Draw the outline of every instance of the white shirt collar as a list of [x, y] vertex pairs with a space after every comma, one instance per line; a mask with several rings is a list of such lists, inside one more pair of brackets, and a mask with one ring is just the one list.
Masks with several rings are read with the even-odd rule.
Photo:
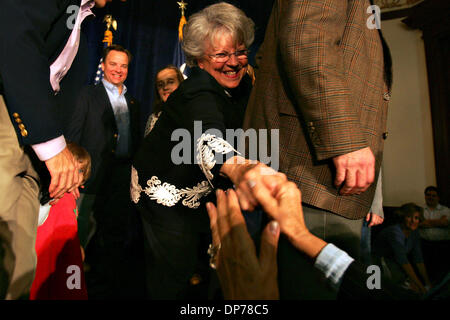
[[[102, 82], [107, 90], [117, 95], [119, 95], [119, 89], [113, 84], [108, 81], [104, 78], [103, 77]], [[125, 94], [127, 91], [127, 87], [123, 83], [122, 92], [120, 95], [125, 95]]]

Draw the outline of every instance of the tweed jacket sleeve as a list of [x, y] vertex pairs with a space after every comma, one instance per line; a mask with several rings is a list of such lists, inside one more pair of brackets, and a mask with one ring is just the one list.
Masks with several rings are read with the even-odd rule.
[[351, 93], [348, 86], [346, 71], [344, 65], [343, 52], [347, 49], [341, 46], [341, 42], [346, 24], [348, 2], [341, 0], [308, 0], [306, 1], [279, 1], [279, 16], [278, 34], [280, 35], [278, 44], [281, 62], [285, 67], [285, 81], [287, 81], [290, 95], [295, 104], [296, 112], [304, 119], [309, 137], [313, 145], [316, 158], [320, 160], [351, 152], [369, 146], [362, 132], [356, 107], [352, 102]]

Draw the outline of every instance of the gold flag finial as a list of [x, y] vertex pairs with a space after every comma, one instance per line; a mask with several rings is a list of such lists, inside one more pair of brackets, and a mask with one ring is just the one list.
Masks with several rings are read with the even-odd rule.
[[117, 21], [114, 19], [113, 19], [112, 15], [108, 15], [110, 14], [106, 15], [105, 16], [103, 22], [106, 22], [107, 28], [108, 31], [112, 26], [114, 30], [117, 30]]
[[179, 40], [182, 41], [183, 39], [183, 28], [186, 23], [186, 19], [184, 14], [186, 9], [186, 7], [188, 4], [184, 2], [184, 0], [179, 1], [181, 2], [177, 2], [180, 8], [181, 12], [181, 16], [179, 24], [179, 30], [178, 28], [179, 34]]
[[177, 2], [180, 8], [182, 15], [183, 17], [184, 15], [184, 13], [188, 4], [184, 2], [184, 0], [179, 1], [181, 2]]
[[106, 22], [106, 30], [105, 30], [103, 42], [105, 42], [109, 45], [108, 46], [112, 45], [113, 39], [113, 35], [111, 31], [110, 30], [111, 26], [114, 30], [117, 30], [117, 21], [113, 19], [112, 15], [108, 15], [110, 14], [104, 16], [103, 22]]

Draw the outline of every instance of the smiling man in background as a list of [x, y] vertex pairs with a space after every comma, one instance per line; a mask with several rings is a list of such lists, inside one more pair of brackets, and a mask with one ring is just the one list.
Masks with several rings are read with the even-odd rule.
[[[140, 296], [139, 263], [139, 245], [143, 241], [136, 242], [140, 234], [140, 222], [130, 199], [129, 190], [131, 174], [131, 160], [141, 139], [139, 131], [139, 104], [128, 92], [124, 83], [128, 75], [128, 67], [132, 57], [131, 53], [120, 45], [114, 44], [104, 49], [102, 68], [105, 75], [99, 85], [89, 85], [84, 87], [79, 94], [75, 109], [68, 124], [67, 132], [68, 138], [82, 146], [90, 153], [92, 161], [92, 178], [87, 182], [79, 200], [79, 230], [81, 245], [86, 248], [86, 261], [92, 269], [85, 276], [90, 298], [123, 298]], [[89, 221], [95, 221], [95, 230], [89, 226]]]

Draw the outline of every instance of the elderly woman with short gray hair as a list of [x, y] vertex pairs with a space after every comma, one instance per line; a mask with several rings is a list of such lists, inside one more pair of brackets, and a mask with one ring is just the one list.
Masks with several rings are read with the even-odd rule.
[[193, 291], [200, 298], [207, 298], [210, 274], [215, 261], [206, 253], [211, 240], [208, 215], [205, 206], [208, 201], [215, 201], [215, 190], [235, 187], [240, 200], [241, 207], [245, 210], [253, 210], [257, 203], [251, 193], [249, 180], [263, 179], [261, 170], [271, 170], [263, 164], [246, 160], [237, 152], [234, 140], [225, 138], [229, 129], [240, 129], [252, 84], [247, 72], [248, 62], [248, 49], [254, 38], [254, 22], [239, 9], [228, 3], [219, 3], [210, 6], [191, 16], [184, 29], [183, 48], [192, 73], [167, 99], [164, 111], [153, 129], [145, 139], [133, 162], [131, 190], [131, 197], [141, 213], [146, 241], [145, 246], [147, 286], [150, 299], [178, 299], [193, 298]]

